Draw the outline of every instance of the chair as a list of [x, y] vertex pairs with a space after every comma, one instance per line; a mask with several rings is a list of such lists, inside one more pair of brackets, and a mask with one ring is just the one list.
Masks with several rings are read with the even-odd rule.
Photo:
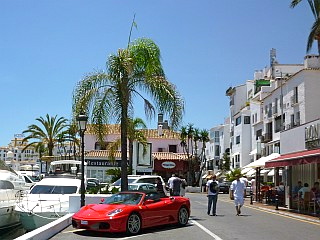
[[313, 213], [316, 214], [316, 197], [314, 192], [312, 191], [311, 191], [309, 196], [308, 211], [309, 213], [313, 208]]
[[302, 207], [305, 211], [309, 205], [311, 197], [311, 193], [309, 192], [305, 192], [304, 194], [304, 198], [302, 200]]
[[306, 210], [307, 206], [309, 205], [310, 199], [310, 192], [305, 192], [304, 194], [304, 198], [301, 198], [301, 197], [299, 194], [296, 199], [293, 200], [293, 203], [297, 206], [297, 210], [300, 212], [301, 209]]

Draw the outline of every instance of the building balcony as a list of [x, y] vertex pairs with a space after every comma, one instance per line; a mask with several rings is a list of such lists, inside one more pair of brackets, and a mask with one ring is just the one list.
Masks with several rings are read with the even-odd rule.
[[260, 137], [261, 141], [261, 143], [263, 143], [270, 142], [272, 139], [272, 133], [268, 133], [264, 134], [264, 135]]

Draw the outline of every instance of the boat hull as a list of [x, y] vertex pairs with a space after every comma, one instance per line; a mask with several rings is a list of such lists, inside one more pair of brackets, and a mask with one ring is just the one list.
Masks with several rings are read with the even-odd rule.
[[0, 209], [0, 230], [4, 230], [12, 227], [20, 225], [19, 216], [19, 215], [14, 209], [14, 201], [10, 207], [10, 205], [6, 206], [1, 206]]
[[54, 221], [67, 214], [69, 212], [62, 212], [58, 213], [48, 212], [34, 213], [20, 212], [20, 221], [23, 227], [26, 231], [31, 231], [38, 228], [43, 226], [49, 223]]

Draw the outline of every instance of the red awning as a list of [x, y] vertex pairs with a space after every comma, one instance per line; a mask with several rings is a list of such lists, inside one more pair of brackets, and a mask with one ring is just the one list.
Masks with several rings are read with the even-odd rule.
[[315, 149], [313, 150], [308, 150], [287, 154], [281, 155], [281, 156], [272, 160], [266, 162], [265, 165], [266, 168], [275, 167], [280, 167], [298, 165], [316, 163], [320, 163], [320, 149]]

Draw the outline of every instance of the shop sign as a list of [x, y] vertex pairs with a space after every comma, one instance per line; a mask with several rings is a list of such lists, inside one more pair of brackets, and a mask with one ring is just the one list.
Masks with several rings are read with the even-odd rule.
[[86, 160], [87, 164], [87, 166], [93, 166], [110, 167], [121, 167], [121, 161], [117, 161], [103, 160]]
[[162, 162], [161, 166], [166, 169], [171, 169], [176, 167], [176, 164], [174, 162], [168, 161], [164, 161], [166, 162]]
[[317, 124], [310, 125], [306, 127], [305, 128], [305, 141], [306, 149], [312, 149], [319, 148], [320, 146], [320, 125], [319, 123]]

